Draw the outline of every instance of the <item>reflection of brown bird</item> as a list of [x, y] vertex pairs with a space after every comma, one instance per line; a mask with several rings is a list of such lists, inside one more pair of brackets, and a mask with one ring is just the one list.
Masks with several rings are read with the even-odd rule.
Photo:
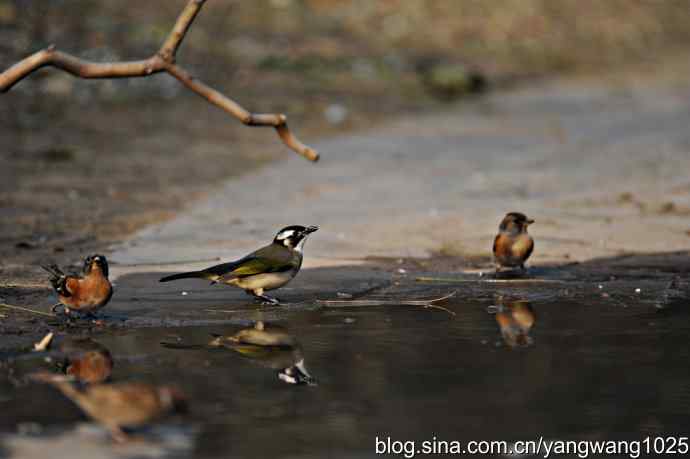
[[79, 339], [70, 339], [61, 345], [60, 350], [67, 357], [64, 366], [66, 374], [72, 376], [78, 381], [84, 383], [91, 384], [104, 382], [109, 380], [111, 376], [113, 367], [113, 359], [108, 349], [89, 338], [83, 338]]
[[495, 318], [504, 341], [509, 347], [525, 346], [530, 345], [533, 341], [529, 333], [534, 324], [536, 319], [533, 309], [528, 301], [509, 301], [500, 306]]
[[42, 266], [51, 276], [50, 281], [58, 295], [59, 303], [52, 307], [53, 313], [60, 306], [64, 306], [64, 312], [68, 315], [72, 311], [91, 314], [106, 305], [112, 296], [113, 291], [112, 286], [108, 278], [108, 264], [106, 258], [101, 255], [95, 255], [85, 258], [82, 276], [66, 274], [56, 265]]
[[497, 272], [502, 267], [519, 267], [524, 270], [524, 264], [531, 254], [534, 247], [534, 243], [532, 238], [527, 232], [527, 227], [535, 221], [527, 218], [524, 214], [516, 212], [511, 212], [506, 215], [500, 224], [498, 233], [494, 240], [493, 248], [493, 252], [497, 267]]
[[259, 321], [253, 327], [240, 330], [235, 335], [227, 337], [217, 337], [208, 345], [213, 346], [224, 346], [238, 353], [247, 359], [264, 367], [278, 370], [278, 379], [290, 384], [301, 384], [316, 385], [315, 381], [305, 367], [303, 353], [300, 345], [294, 337], [284, 328], [276, 325], [272, 325]]
[[86, 414], [109, 430], [114, 440], [122, 442], [129, 438], [122, 429], [143, 426], [168, 414], [186, 411], [186, 398], [177, 388], [165, 386], [157, 386], [141, 383], [123, 383], [90, 385], [80, 389], [72, 383], [54, 375], [38, 375], [34, 378], [47, 382], [58, 388], [64, 395], [70, 399]]

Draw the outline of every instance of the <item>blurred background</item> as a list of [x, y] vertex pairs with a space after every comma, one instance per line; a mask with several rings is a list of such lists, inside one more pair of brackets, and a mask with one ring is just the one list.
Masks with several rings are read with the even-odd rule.
[[[477, 94], [556, 76], [606, 78], [632, 70], [654, 74], [683, 74], [690, 47], [690, 1], [584, 0], [377, 0], [268, 0], [256, 1], [208, 0], [180, 49], [178, 61], [195, 75], [255, 112], [285, 112], [295, 133], [307, 143], [332, 134], [371, 127], [389, 118], [422, 111], [432, 112]], [[0, 206], [0, 234], [4, 240], [0, 254], [8, 260], [43, 257], [46, 251], [57, 255], [74, 243], [82, 247], [115, 240], [146, 224], [164, 220], [192, 198], [202, 196], [213, 183], [289, 154], [271, 131], [247, 128], [186, 90], [168, 74], [136, 79], [86, 81], [46, 68], [21, 82], [1, 99], [0, 110], [0, 154], [2, 158]], [[0, 68], [6, 68], [21, 58], [49, 45], [98, 62], [149, 57], [160, 46], [186, 1], [180, 0], [100, 2], [77, 0], [0, 0]], [[104, 218], [111, 224], [98, 226]]]

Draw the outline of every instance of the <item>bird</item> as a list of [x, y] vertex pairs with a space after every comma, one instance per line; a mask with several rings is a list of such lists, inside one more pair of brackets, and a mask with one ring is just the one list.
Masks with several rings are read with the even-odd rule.
[[51, 311], [55, 313], [58, 307], [64, 307], [64, 312], [67, 316], [73, 311], [91, 315], [107, 304], [113, 295], [113, 288], [108, 278], [108, 263], [105, 256], [96, 254], [87, 257], [84, 262], [82, 275], [66, 274], [56, 265], [45, 265], [41, 267], [51, 275], [50, 281], [58, 296], [59, 302], [52, 307]]
[[209, 347], [225, 347], [239, 354], [244, 358], [263, 367], [277, 370], [277, 375], [280, 380], [289, 384], [304, 384], [312, 386], [318, 385], [306, 368], [301, 345], [286, 329], [280, 326], [257, 321], [253, 327], [242, 329], [230, 336], [217, 336], [209, 343]]
[[109, 380], [112, 374], [114, 362], [111, 354], [107, 348], [90, 338], [68, 338], [60, 347], [60, 353], [64, 355], [64, 360], [60, 365], [65, 373], [71, 376], [81, 383], [88, 384], [93, 384], [105, 382]]
[[303, 257], [303, 248], [308, 235], [318, 230], [318, 226], [308, 226], [292, 225], [279, 230], [272, 243], [259, 249], [236, 261], [216, 265], [202, 270], [175, 274], [161, 278], [159, 282], [167, 282], [180, 279], [197, 278], [209, 280], [211, 284], [222, 283], [243, 289], [248, 293], [268, 304], [281, 304], [278, 299], [265, 295], [265, 291], [274, 290], [285, 285], [295, 277], [301, 268]]
[[515, 301], [504, 301], [496, 313], [495, 318], [504, 341], [510, 347], [526, 346], [531, 345], [533, 341], [530, 335], [530, 331], [536, 321], [534, 310], [528, 301], [520, 300]]
[[187, 397], [175, 386], [159, 386], [137, 382], [123, 382], [108, 384], [96, 384], [85, 386], [81, 386], [72, 382], [64, 376], [47, 373], [37, 373], [31, 376], [33, 380], [49, 383], [61, 391], [65, 396], [71, 400], [88, 416], [108, 429], [113, 439], [118, 442], [126, 442], [129, 438], [123, 429], [141, 427], [168, 414], [187, 412]]
[[534, 247], [534, 243], [533, 238], [527, 233], [527, 227], [532, 224], [534, 220], [519, 212], [510, 212], [504, 217], [499, 226], [499, 231], [494, 240], [493, 251], [497, 273], [503, 267], [513, 268], [518, 267], [524, 271], [525, 269], [524, 264], [531, 254]]

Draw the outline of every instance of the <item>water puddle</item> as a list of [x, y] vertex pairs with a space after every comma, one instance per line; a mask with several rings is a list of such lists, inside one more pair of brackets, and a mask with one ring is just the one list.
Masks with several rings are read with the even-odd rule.
[[[22, 375], [38, 369], [58, 372], [57, 359], [5, 350], [0, 380], [3, 442], [4, 451], [37, 456], [77, 441], [88, 445], [93, 457], [148, 457], [197, 455], [203, 457], [373, 457], [376, 436], [404, 440], [533, 440], [536, 432], [546, 438], [581, 439], [642, 438], [646, 435], [668, 434], [686, 423], [690, 402], [687, 366], [690, 354], [687, 342], [690, 325], [687, 298], [673, 297], [660, 310], [652, 298], [643, 296], [652, 287], [640, 283], [646, 292], [637, 293], [627, 285], [530, 287], [495, 286], [468, 300], [469, 286], [442, 304], [451, 312], [412, 305], [290, 309], [287, 313], [268, 309], [258, 312], [247, 306], [253, 317], [262, 319], [267, 335], [256, 336], [255, 320], [244, 316], [215, 323], [115, 328], [91, 333], [89, 352], [98, 351], [112, 357], [113, 367], [105, 366], [112, 380], [176, 385], [189, 396], [190, 414], [158, 423], [139, 435], [144, 439], [131, 450], [111, 444], [106, 432], [88, 421], [75, 406], [50, 386], [22, 382]], [[420, 294], [422, 287], [412, 283], [398, 287], [398, 295]], [[427, 298], [452, 289], [438, 286], [431, 295], [426, 285]], [[178, 310], [179, 315], [193, 314], [190, 308]]]

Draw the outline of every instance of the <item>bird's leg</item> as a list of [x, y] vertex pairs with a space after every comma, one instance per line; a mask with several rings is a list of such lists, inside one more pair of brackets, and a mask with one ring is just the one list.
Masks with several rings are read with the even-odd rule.
[[86, 320], [91, 321], [91, 322], [96, 323], [98, 319], [97, 315], [92, 311], [90, 311], [85, 313], [81, 316]]
[[56, 304], [52, 306], [51, 311], [54, 314], [59, 314], [55, 311], [59, 308], [62, 308], [61, 314], [66, 314], [66, 309], [64, 305], [60, 303], [56, 303]]
[[111, 437], [115, 442], [120, 444], [127, 443], [130, 439], [129, 435], [122, 430], [123, 429], [116, 425], [108, 425], [106, 426], [110, 433]]
[[257, 297], [263, 300], [263, 304], [278, 305], [280, 304], [280, 300], [274, 297], [271, 297], [267, 295], [260, 295]]
[[265, 295], [263, 289], [255, 289], [257, 290], [251, 291], [252, 296], [253, 294], [255, 298], [262, 300], [263, 305], [264, 304], [279, 305], [280, 301], [276, 298]]

